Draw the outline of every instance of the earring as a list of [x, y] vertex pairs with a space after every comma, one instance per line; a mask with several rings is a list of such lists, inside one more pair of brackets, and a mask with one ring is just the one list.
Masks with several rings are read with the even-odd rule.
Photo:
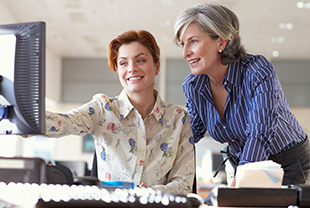
[[221, 51], [223, 50], [219, 49], [219, 53], [223, 52]]

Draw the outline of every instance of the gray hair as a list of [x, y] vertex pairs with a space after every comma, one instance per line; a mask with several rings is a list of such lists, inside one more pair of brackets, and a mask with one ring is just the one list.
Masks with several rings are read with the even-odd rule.
[[197, 5], [186, 9], [180, 12], [176, 20], [174, 27], [174, 35], [173, 39], [176, 44], [180, 45], [180, 41], [186, 28], [192, 23], [196, 24], [203, 32], [210, 36], [214, 40], [220, 37], [228, 41], [227, 45], [221, 54], [221, 61], [224, 65], [244, 59], [246, 57], [246, 53], [244, 48], [241, 44], [241, 39], [239, 35], [239, 21], [237, 16], [232, 11], [225, 7], [220, 5], [204, 4], [205, 5]]

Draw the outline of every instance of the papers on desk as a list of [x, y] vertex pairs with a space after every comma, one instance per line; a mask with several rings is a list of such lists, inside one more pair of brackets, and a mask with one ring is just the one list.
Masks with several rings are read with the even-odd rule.
[[240, 166], [237, 167], [236, 178], [236, 183], [235, 187], [251, 187], [272, 188], [281, 188], [284, 173], [283, 168], [282, 170], [281, 165], [274, 162], [270, 160], [266, 161], [263, 161], [250, 163]]

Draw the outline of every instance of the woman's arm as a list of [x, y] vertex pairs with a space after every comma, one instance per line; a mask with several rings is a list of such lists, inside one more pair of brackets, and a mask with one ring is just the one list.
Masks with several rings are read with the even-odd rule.
[[82, 135], [88, 133], [92, 133], [94, 124], [98, 120], [100, 113], [102, 117], [103, 112], [101, 108], [101, 104], [100, 100], [95, 98], [88, 103], [87, 103], [76, 109], [74, 109], [66, 113], [58, 113], [46, 111], [46, 135], [50, 137], [59, 137], [72, 134], [75, 135]]
[[207, 130], [207, 129], [202, 121], [199, 114], [199, 110], [203, 110], [207, 109], [205, 104], [203, 109], [198, 109], [197, 106], [202, 104], [197, 99], [199, 96], [193, 87], [188, 83], [183, 83], [183, 89], [185, 97], [187, 101], [186, 104], [186, 108], [190, 118], [192, 131], [193, 133], [194, 138], [194, 142], [197, 143], [200, 139], [204, 137]]
[[277, 113], [279, 105], [279, 96], [281, 95], [282, 91], [281, 87], [274, 70], [273, 70], [272, 66], [265, 66], [258, 71], [255, 76], [251, 77], [252, 92], [252, 96], [250, 102], [251, 109], [249, 112], [247, 120], [247, 127], [246, 131], [247, 139], [242, 153], [240, 159], [239, 165], [242, 165], [248, 162], [262, 161], [268, 159], [271, 152], [271, 145], [273, 141], [273, 135], [275, 131], [275, 127], [278, 117], [277, 119], [278, 114]]

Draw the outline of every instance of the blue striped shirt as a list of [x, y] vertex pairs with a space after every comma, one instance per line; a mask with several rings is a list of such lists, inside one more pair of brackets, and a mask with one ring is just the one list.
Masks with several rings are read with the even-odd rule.
[[289, 105], [285, 97], [281, 86], [273, 66], [267, 59], [260, 55], [252, 55], [248, 54], [246, 59], [242, 61], [230, 64], [222, 84], [228, 93], [223, 115], [223, 119], [221, 119], [214, 105], [210, 89], [209, 77], [205, 74], [195, 75], [191, 74], [187, 76], [183, 82], [183, 89], [187, 100], [186, 107], [190, 116], [192, 129], [196, 143], [208, 132], [212, 138], [219, 142], [223, 143], [227, 142], [234, 152], [241, 156], [239, 166], [249, 162], [268, 160], [270, 155], [274, 155], [295, 145], [304, 140], [306, 136], [302, 128], [290, 110]]

